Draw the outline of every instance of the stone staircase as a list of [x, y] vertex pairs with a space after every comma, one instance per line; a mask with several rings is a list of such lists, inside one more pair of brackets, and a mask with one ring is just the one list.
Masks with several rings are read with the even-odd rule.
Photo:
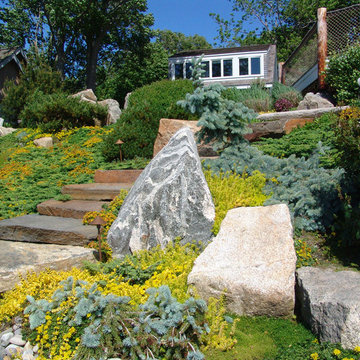
[[38, 214], [26, 215], [0, 221], [0, 293], [13, 287], [19, 280], [19, 273], [23, 274], [29, 271], [40, 271], [46, 268], [58, 270], [67, 269], [78, 265], [84, 260], [94, 260], [94, 250], [82, 247], [97, 237], [97, 226], [82, 225], [82, 219], [86, 212], [93, 211], [100, 211], [103, 205], [110, 202], [114, 197], [118, 195], [121, 189], [129, 189], [143, 170], [96, 170], [94, 178], [95, 182], [90, 184], [77, 184], [67, 185], [62, 188], [62, 193], [71, 196], [71, 200], [63, 202], [52, 199], [37, 205]]

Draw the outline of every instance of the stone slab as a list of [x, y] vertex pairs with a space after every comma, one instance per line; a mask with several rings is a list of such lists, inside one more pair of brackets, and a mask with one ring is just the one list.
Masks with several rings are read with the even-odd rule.
[[0, 239], [4, 240], [39, 243], [80, 246], [84, 245], [97, 238], [97, 230], [95, 226], [85, 226], [80, 219], [74, 219], [59, 217], [33, 214], [13, 218], [0, 221]]
[[88, 212], [95, 211], [100, 211], [103, 209], [103, 205], [110, 203], [104, 201], [82, 200], [72, 200], [64, 202], [52, 199], [41, 203], [37, 205], [37, 209], [39, 214], [43, 215], [70, 218], [79, 219], [83, 219], [84, 215]]
[[360, 272], [352, 271], [335, 271], [328, 269], [309, 267], [303, 267], [297, 270], [297, 279], [296, 294], [298, 301], [302, 321], [318, 336], [321, 341], [327, 341], [335, 343], [340, 343], [344, 348], [351, 349], [360, 345]]
[[96, 170], [95, 172], [94, 179], [95, 183], [130, 183], [130, 184], [134, 183], [139, 176], [143, 170], [142, 169], [136, 170], [132, 170], [128, 169], [130, 170]]
[[198, 294], [206, 300], [210, 297], [220, 298], [223, 293], [228, 310], [239, 315], [256, 316], [262, 315], [271, 316], [291, 316], [294, 310], [295, 296], [295, 279], [296, 257], [293, 240], [290, 213], [286, 204], [281, 204], [263, 207], [242, 207], [229, 210], [216, 237], [205, 249], [195, 261], [193, 268], [188, 277], [188, 285], [194, 285]]
[[71, 196], [73, 200], [95, 200], [99, 201], [104, 200], [112, 200], [119, 194], [120, 190], [124, 189], [129, 190], [133, 184], [130, 183], [92, 183], [88, 184], [76, 184], [66, 185], [61, 189], [62, 194], [67, 194]]
[[0, 293], [12, 289], [16, 283], [20, 282], [20, 274], [25, 275], [29, 271], [39, 272], [47, 268], [57, 270], [68, 270], [73, 267], [77, 267], [81, 265], [84, 260], [95, 261], [94, 250], [77, 246], [72, 246], [45, 244], [38, 244], [18, 242], [6, 241], [0, 240]]

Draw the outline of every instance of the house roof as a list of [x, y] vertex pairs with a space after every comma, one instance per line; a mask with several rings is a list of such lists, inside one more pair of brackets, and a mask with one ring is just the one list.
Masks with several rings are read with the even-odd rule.
[[238, 47], [226, 48], [211, 49], [195, 50], [190, 50], [177, 53], [169, 57], [169, 59], [174, 58], [180, 57], [195, 56], [199, 56], [203, 54], [206, 55], [213, 55], [222, 54], [237, 53], [255, 51], [267, 51], [271, 45], [269, 44], [257, 44], [259, 45], [254, 45]]
[[19, 57], [17, 57], [20, 53], [24, 59], [26, 60], [26, 56], [21, 48], [0, 48], [0, 69], [2, 68], [8, 63], [12, 60], [16, 60], [15, 61], [18, 65], [20, 69], [22, 68], [18, 58]]

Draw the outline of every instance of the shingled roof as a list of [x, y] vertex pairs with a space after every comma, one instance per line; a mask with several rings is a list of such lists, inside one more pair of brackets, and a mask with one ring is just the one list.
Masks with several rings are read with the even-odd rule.
[[20, 48], [0, 48], [0, 69], [2, 68], [13, 59], [17, 62], [20, 68], [21, 68], [21, 65], [18, 60], [17, 55], [21, 54], [24, 59], [26, 60], [26, 57], [22, 49]]
[[190, 50], [177, 53], [169, 57], [169, 59], [179, 57], [195, 56], [199, 56], [203, 54], [205, 55], [222, 54], [236, 53], [256, 51], [267, 51], [271, 45], [269, 44], [257, 44], [259, 45], [254, 45], [238, 47], [226, 48], [211, 49], [195, 50]]

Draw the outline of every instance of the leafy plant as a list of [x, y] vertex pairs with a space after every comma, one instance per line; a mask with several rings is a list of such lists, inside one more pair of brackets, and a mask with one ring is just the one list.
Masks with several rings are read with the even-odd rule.
[[358, 98], [360, 92], [358, 83], [357, 81], [360, 76], [360, 45], [356, 45], [348, 48], [345, 52], [331, 55], [326, 72], [326, 82], [334, 92], [336, 100], [341, 103], [347, 103], [354, 99]]
[[294, 106], [292, 102], [284, 98], [281, 98], [275, 102], [274, 107], [277, 112], [280, 112], [287, 111], [294, 107]]
[[272, 87], [271, 90], [271, 95], [275, 104], [277, 100], [284, 99], [285, 99], [289, 101], [293, 104], [293, 107], [297, 107], [299, 103], [302, 99], [302, 96], [300, 92], [294, 88], [283, 84], [278, 82], [275, 82]]

